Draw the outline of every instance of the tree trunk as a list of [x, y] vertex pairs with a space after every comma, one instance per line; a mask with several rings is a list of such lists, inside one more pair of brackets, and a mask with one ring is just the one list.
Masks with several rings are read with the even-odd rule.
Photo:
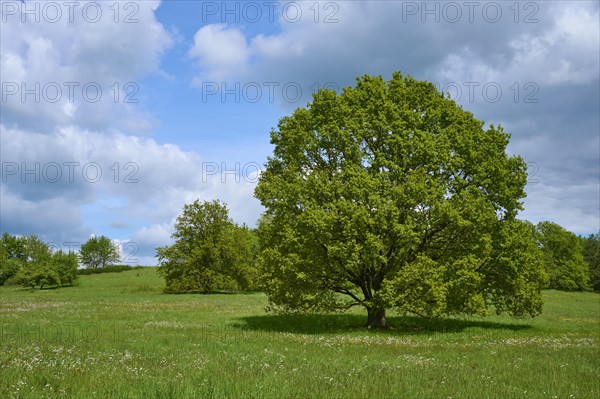
[[384, 329], [389, 327], [388, 326], [385, 316], [385, 309], [380, 309], [368, 308], [368, 315], [367, 328], [380, 328]]

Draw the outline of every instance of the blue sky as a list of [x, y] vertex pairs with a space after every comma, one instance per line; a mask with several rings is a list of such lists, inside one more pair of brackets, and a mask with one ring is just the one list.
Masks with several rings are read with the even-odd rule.
[[252, 195], [258, 171], [272, 150], [268, 135], [279, 119], [310, 101], [310, 93], [319, 87], [346, 87], [363, 73], [390, 77], [395, 70], [434, 82], [484, 122], [503, 125], [512, 135], [509, 152], [522, 155], [531, 167], [523, 218], [532, 221], [551, 220], [581, 235], [598, 231], [600, 222], [599, 11], [598, 2], [502, 2], [318, 1], [298, 2], [124, 1], [76, 2], [70, 7], [61, 2], [0, 0], [1, 24], [1, 111], [0, 120], [2, 177], [0, 193], [0, 231], [15, 234], [35, 234], [61, 248], [75, 247], [94, 234], [104, 234], [122, 243], [127, 263], [155, 264], [154, 247], [170, 244], [173, 222], [185, 204], [197, 198], [225, 200], [235, 222], [254, 225], [262, 209]]

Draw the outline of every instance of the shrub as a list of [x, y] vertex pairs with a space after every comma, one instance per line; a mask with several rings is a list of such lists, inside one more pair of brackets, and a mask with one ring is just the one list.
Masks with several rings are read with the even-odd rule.
[[109, 265], [102, 268], [94, 268], [78, 269], [76, 274], [83, 275], [87, 275], [107, 273], [115, 273], [141, 268], [141, 266], [136, 266], [134, 267], [126, 265]]
[[22, 267], [15, 277], [19, 285], [34, 288], [38, 285], [42, 290], [44, 286], [57, 286], [61, 285], [60, 277], [58, 272], [52, 268], [51, 263], [47, 261], [36, 263], [28, 262]]

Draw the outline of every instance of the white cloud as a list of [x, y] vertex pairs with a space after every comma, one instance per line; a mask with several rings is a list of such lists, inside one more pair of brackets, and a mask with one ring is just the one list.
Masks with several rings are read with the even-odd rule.
[[241, 31], [235, 28], [229, 28], [224, 24], [207, 25], [198, 30], [194, 36], [194, 42], [193, 46], [189, 51], [189, 55], [194, 58], [198, 59], [201, 67], [207, 73], [207, 77], [213, 79], [222, 79], [244, 68], [249, 56], [249, 49], [247, 45], [245, 37]]
[[508, 46], [501, 62], [492, 55], [483, 56], [472, 51], [468, 46], [449, 53], [437, 69], [436, 75], [452, 81], [463, 82], [467, 81], [484, 82], [523, 82], [533, 81], [543, 87], [567, 84], [588, 84], [597, 80], [600, 67], [600, 56], [598, 52], [600, 45], [600, 35], [598, 21], [600, 17], [597, 5], [586, 3], [553, 2], [544, 5], [547, 9], [544, 18], [546, 23], [540, 24], [536, 30], [516, 31], [507, 42]]
[[599, 40], [597, 4], [581, 2], [552, 2], [540, 4], [534, 16], [539, 22], [527, 24], [522, 22], [531, 10], [523, 9], [518, 24], [514, 22], [514, 7], [502, 5], [502, 19], [497, 23], [486, 22], [481, 9], [476, 10], [474, 23], [467, 22], [468, 12], [464, 8], [462, 19], [456, 23], [447, 23], [443, 13], [438, 15], [439, 23], [435, 23], [435, 16], [421, 14], [423, 10], [414, 15], [408, 14], [404, 2], [350, 2], [337, 3], [336, 23], [314, 23], [314, 7], [309, 3], [302, 3], [304, 17], [297, 23], [288, 23], [280, 16], [278, 23], [280, 31], [271, 35], [257, 34], [246, 37], [241, 29], [220, 24], [206, 25], [199, 29], [190, 52], [201, 66], [196, 82], [208, 78], [214, 79], [252, 81], [279, 81], [336, 82], [341, 86], [351, 83], [354, 77], [367, 73], [388, 74], [397, 69], [432, 80], [446, 77], [459, 82], [470, 81], [486, 82], [501, 79], [516, 81], [535, 80], [538, 84], [585, 83], [597, 79], [599, 66], [598, 55]]
[[[69, 4], [53, 1], [54, 6], [60, 7], [61, 17], [55, 22], [50, 22], [41, 11], [40, 21], [36, 23], [34, 14], [26, 14], [22, 23], [22, 11], [26, 8], [43, 10], [46, 5], [42, 2], [21, 3], [18, 12], [13, 15], [3, 15], [0, 39], [1, 48], [0, 67], [2, 71], [3, 108], [2, 119], [3, 123], [50, 133], [56, 126], [75, 125], [98, 129], [103, 129], [114, 124], [115, 120], [122, 120], [124, 125], [128, 119], [136, 117], [137, 107], [124, 103], [125, 95], [139, 89], [138, 79], [150, 73], [159, 73], [160, 57], [173, 41], [171, 35], [156, 19], [154, 12], [158, 6], [159, 1], [142, 1], [125, 3], [105, 2], [79, 2], [73, 10], [73, 19], [70, 21]], [[89, 4], [102, 7], [101, 18], [96, 22], [85, 21], [83, 11]], [[124, 23], [124, 18], [132, 12], [137, 22]], [[24, 89], [33, 93], [23, 96]], [[119, 16], [114, 15], [117, 9], [121, 10]], [[96, 94], [96, 87], [100, 87], [101, 93]]]
[[51, 240], [84, 241], [90, 233], [103, 234], [116, 226], [123, 235], [120, 239], [135, 242], [140, 248], [140, 256], [153, 256], [156, 247], [168, 244], [174, 220], [185, 204], [197, 199], [206, 200], [220, 199], [228, 205], [231, 217], [237, 222], [254, 225], [261, 208], [253, 193], [256, 181], [255, 176], [245, 177], [226, 171], [207, 167], [196, 153], [184, 151], [172, 144], [159, 144], [152, 139], [114, 133], [82, 131], [72, 127], [60, 129], [52, 134], [41, 134], [0, 126], [2, 168], [2, 204], [0, 212], [4, 230], [26, 233], [34, 231], [42, 232]]

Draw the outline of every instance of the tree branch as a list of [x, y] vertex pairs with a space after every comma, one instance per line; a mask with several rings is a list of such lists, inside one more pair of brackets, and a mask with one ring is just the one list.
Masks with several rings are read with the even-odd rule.
[[334, 290], [333, 291], [350, 296], [353, 299], [358, 303], [355, 304], [359, 305], [363, 303], [365, 301], [363, 300], [362, 300], [350, 291], [347, 289], [336, 287], [332, 289]]

